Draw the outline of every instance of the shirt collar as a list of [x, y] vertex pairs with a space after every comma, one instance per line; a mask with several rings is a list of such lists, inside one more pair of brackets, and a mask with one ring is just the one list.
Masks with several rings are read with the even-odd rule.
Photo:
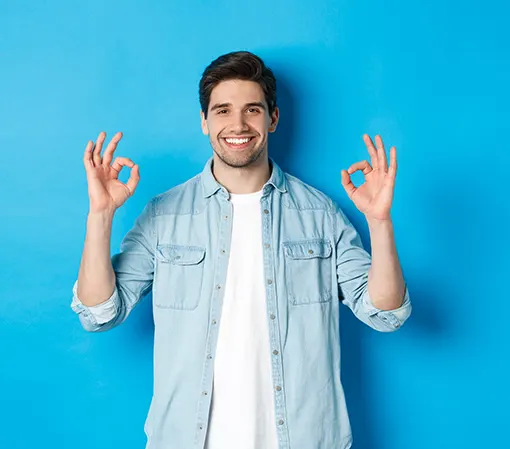
[[[212, 167], [214, 156], [211, 156], [207, 161], [201, 174], [201, 181], [204, 197], [210, 197], [223, 187], [221, 184], [217, 182], [212, 172]], [[267, 182], [264, 185], [264, 190], [266, 185], [271, 185], [282, 193], [287, 192], [287, 182], [284, 173], [271, 157], [269, 157], [269, 162], [271, 169], [271, 175]]]

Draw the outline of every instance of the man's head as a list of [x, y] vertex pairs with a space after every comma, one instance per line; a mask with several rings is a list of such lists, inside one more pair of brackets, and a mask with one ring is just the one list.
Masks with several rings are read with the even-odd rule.
[[226, 165], [239, 168], [248, 166], [263, 157], [267, 157], [267, 145], [268, 133], [276, 130], [279, 112], [276, 103], [276, 81], [272, 72], [259, 57], [249, 52], [230, 52], [214, 60], [205, 70], [200, 81], [199, 92], [203, 133], [209, 136], [214, 152]]

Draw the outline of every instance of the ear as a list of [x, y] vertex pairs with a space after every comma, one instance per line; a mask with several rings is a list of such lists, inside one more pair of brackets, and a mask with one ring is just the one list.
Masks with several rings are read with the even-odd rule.
[[201, 123], [202, 131], [204, 135], [208, 135], [209, 133], [207, 122], [207, 121], [204, 114], [202, 110], [200, 112], [201, 119]]
[[275, 108], [272, 115], [271, 116], [271, 121], [268, 131], [272, 133], [275, 132], [276, 128], [278, 124], [279, 118], [279, 111], [278, 107], [275, 107]]

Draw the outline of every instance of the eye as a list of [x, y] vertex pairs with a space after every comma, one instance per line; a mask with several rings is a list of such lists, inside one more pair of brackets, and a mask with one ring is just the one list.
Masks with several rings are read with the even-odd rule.
[[217, 110], [219, 111], [216, 113], [221, 114], [224, 112], [227, 113], [225, 112], [229, 112], [225, 109], [221, 109], [223, 110]]
[[259, 109], [257, 108], [249, 108], [248, 111], [251, 112], [259, 112]]

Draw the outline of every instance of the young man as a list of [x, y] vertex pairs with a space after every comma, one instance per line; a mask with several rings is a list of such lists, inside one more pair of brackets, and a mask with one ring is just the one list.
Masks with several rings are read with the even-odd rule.
[[[362, 321], [378, 331], [394, 331], [400, 327], [412, 312], [409, 297], [397, 255], [390, 212], [396, 175], [396, 149], [392, 148], [389, 168], [381, 138], [376, 135], [376, 147], [368, 135], [363, 136], [373, 163], [361, 161], [342, 171], [342, 183], [348, 195], [368, 221], [372, 247], [372, 258], [363, 248], [358, 234], [336, 203], [323, 193], [282, 171], [268, 153], [267, 137], [278, 125], [275, 78], [260, 58], [248, 52], [234, 52], [219, 57], [205, 69], [200, 84], [202, 130], [209, 138], [214, 152], [199, 175], [151, 199], [121, 243], [121, 251], [110, 259], [110, 237], [113, 214], [134, 192], [140, 179], [139, 168], [130, 159], [112, 156], [122, 135], [118, 132], [101, 155], [105, 134], [101, 133], [96, 143], [89, 141], [84, 156], [90, 200], [86, 239], [72, 306], [86, 331], [106, 331], [123, 322], [142, 297], [152, 289], [155, 330], [154, 394], [145, 425], [149, 449], [342, 449], [351, 447], [351, 433], [340, 375], [339, 308], [342, 301]], [[350, 174], [362, 169], [366, 182], [357, 188], [351, 183]], [[118, 180], [118, 172], [125, 166], [131, 167], [131, 176], [125, 185]]]

